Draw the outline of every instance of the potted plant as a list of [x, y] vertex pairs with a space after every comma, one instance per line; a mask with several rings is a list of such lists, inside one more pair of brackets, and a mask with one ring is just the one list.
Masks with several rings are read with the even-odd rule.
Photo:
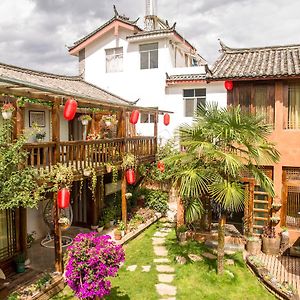
[[122, 237], [121, 232], [118, 228], [114, 230], [114, 234], [115, 240], [121, 240]]
[[27, 248], [30, 248], [35, 239], [36, 233], [36, 231], [32, 231], [31, 233], [27, 233]]
[[42, 142], [44, 139], [46, 135], [46, 132], [45, 131], [41, 132], [43, 131], [39, 132], [37, 132], [35, 136], [37, 142]]
[[88, 122], [92, 120], [92, 117], [90, 115], [84, 114], [80, 116], [79, 119], [82, 123], [83, 126], [87, 126], [88, 124]]
[[62, 230], [64, 230], [70, 227], [71, 223], [71, 221], [66, 217], [60, 217], [58, 221], [58, 222], [60, 225]]
[[277, 211], [281, 208], [282, 204], [277, 202], [272, 204], [272, 209], [275, 211]]
[[26, 261], [25, 254], [23, 253], [18, 254], [15, 258], [16, 270], [17, 273], [24, 273], [25, 271], [25, 259]]
[[114, 115], [106, 115], [102, 117], [102, 119], [107, 127], [110, 127], [112, 125], [116, 125], [117, 123], [116, 116]]
[[115, 215], [114, 211], [112, 207], [109, 207], [104, 210], [104, 220], [105, 228], [108, 228], [114, 225], [114, 219]]
[[121, 236], [124, 237], [126, 228], [125, 223], [123, 221], [119, 221], [118, 224], [118, 228], [121, 233]]
[[247, 238], [247, 242], [246, 246], [247, 250], [250, 255], [258, 255], [260, 253], [262, 244], [260, 238], [255, 236], [250, 236], [248, 237]]
[[1, 111], [2, 111], [2, 115], [3, 119], [4, 119], [6, 120], [11, 119], [13, 111], [15, 110], [14, 106], [10, 103], [7, 103], [3, 105]]
[[262, 250], [265, 254], [270, 255], [278, 255], [280, 248], [280, 237], [276, 235], [274, 226], [266, 226], [264, 227], [263, 228], [262, 239], [263, 247], [262, 245]]
[[271, 222], [276, 225], [280, 222], [280, 217], [278, 216], [272, 216], [270, 219]]
[[99, 219], [97, 231], [100, 233], [103, 231], [105, 223], [104, 224], [104, 219]]
[[180, 243], [181, 242], [185, 242], [187, 237], [186, 236], [187, 231], [188, 229], [186, 225], [180, 225], [182, 226], [177, 227], [176, 234], [177, 232], [177, 237]]
[[127, 169], [134, 168], [136, 164], [135, 156], [133, 154], [129, 153], [127, 153], [123, 158], [122, 164], [121, 165], [122, 169], [126, 170]]

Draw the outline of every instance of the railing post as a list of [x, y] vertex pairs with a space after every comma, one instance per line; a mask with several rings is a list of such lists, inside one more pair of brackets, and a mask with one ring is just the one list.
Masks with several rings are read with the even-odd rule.
[[155, 112], [154, 121], [154, 155], [156, 155], [157, 151], [157, 144], [158, 128], [158, 112]]

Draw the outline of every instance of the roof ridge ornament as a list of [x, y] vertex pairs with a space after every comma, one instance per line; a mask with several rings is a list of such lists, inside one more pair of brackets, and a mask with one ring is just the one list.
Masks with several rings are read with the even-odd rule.
[[218, 38], [219, 43], [221, 47], [221, 52], [225, 52], [229, 50], [230, 50], [230, 48], [224, 44], [220, 38]]
[[116, 5], [113, 5], [113, 8], [115, 16], [113, 17], [118, 18], [122, 20], [128, 21], [131, 19], [128, 17], [124, 15], [126, 14], [120, 15], [116, 7]]

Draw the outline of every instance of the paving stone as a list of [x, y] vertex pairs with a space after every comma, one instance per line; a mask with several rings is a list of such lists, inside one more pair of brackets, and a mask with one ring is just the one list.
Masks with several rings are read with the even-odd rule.
[[166, 239], [164, 238], [152, 238], [152, 245], [163, 245], [165, 243]]
[[195, 254], [188, 254], [189, 259], [194, 262], [203, 261], [203, 258], [202, 257]]
[[175, 227], [175, 223], [163, 223], [163, 226], [168, 228], [172, 228]]
[[161, 232], [157, 231], [159, 232], [155, 232], [154, 237], [165, 237], [169, 234], [165, 232]]
[[158, 274], [158, 281], [162, 283], [171, 283], [173, 280], [175, 276], [174, 274]]
[[149, 272], [151, 268], [151, 266], [142, 266], [142, 272]]
[[172, 229], [170, 228], [162, 228], [161, 227], [160, 232], [166, 232], [167, 233], [171, 232]]
[[159, 300], [176, 300], [176, 298], [174, 297], [171, 297], [167, 298], [162, 298]]
[[157, 292], [160, 296], [175, 296], [176, 294], [176, 287], [174, 286], [162, 283], [160, 283], [155, 285]]
[[137, 265], [133, 265], [129, 266], [125, 269], [131, 272], [135, 271], [137, 267]]
[[186, 264], [187, 261], [185, 257], [181, 256], [176, 256], [175, 261], [176, 259], [176, 262], [183, 265]]
[[168, 265], [157, 265], [156, 268], [157, 271], [161, 273], [174, 273], [175, 271], [176, 270], [172, 267]]
[[203, 254], [202, 252], [202, 256], [211, 260], [213, 260], [217, 258], [217, 256], [215, 256], [215, 255], [208, 252], [204, 252]]
[[171, 261], [167, 258], [156, 258], [158, 259], [154, 259], [154, 263], [168, 263]]
[[168, 255], [168, 251], [165, 246], [154, 246], [154, 251], [155, 255], [160, 256], [166, 256]]

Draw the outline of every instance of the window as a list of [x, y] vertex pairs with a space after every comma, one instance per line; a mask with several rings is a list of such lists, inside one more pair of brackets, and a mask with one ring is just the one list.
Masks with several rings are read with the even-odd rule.
[[293, 84], [289, 85], [288, 90], [288, 128], [291, 129], [300, 129], [300, 85], [299, 83], [297, 84]]
[[141, 113], [141, 115], [140, 122], [143, 123], [154, 123], [155, 116], [153, 115], [155, 114], [145, 113]]
[[141, 69], [149, 69], [158, 68], [158, 43], [152, 43], [150, 44], [140, 45], [140, 63]]
[[123, 47], [119, 47], [117, 48], [107, 49], [105, 50], [106, 54], [106, 71], [107, 73], [114, 72], [119, 72], [123, 71]]
[[183, 97], [185, 108], [185, 117], [193, 117], [196, 110], [199, 105], [201, 105], [205, 106], [206, 102], [206, 89], [187, 89], [183, 90]]

